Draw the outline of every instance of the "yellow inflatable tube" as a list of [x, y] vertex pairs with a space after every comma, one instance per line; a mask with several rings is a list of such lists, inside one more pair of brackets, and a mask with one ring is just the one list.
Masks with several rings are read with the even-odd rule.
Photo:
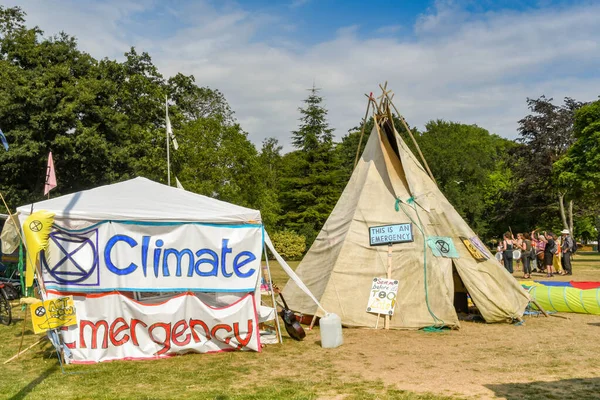
[[538, 302], [544, 310], [554, 312], [568, 312], [600, 315], [600, 288], [583, 290], [566, 286], [560, 287], [550, 286], [546, 286], [538, 284], [533, 284], [529, 289], [530, 296]]

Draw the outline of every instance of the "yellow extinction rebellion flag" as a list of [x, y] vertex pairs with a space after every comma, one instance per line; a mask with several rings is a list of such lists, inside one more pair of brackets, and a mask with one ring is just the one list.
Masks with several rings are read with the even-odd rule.
[[27, 218], [22, 226], [25, 238], [25, 243], [27, 252], [26, 265], [26, 278], [25, 282], [27, 287], [33, 286], [35, 270], [39, 254], [41, 250], [45, 250], [48, 246], [48, 240], [54, 220], [54, 213], [42, 210], [33, 213]]
[[73, 298], [72, 296], [58, 298], [37, 302], [30, 305], [33, 327], [35, 334], [39, 334], [51, 329], [56, 329], [65, 326], [77, 325], [76, 315]]

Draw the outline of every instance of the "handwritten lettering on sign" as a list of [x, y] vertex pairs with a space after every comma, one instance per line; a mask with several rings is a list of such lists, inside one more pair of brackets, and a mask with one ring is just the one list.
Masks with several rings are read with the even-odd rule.
[[410, 242], [414, 241], [411, 223], [405, 223], [401, 224], [390, 225], [369, 227], [370, 246], [384, 245], [389, 244]]
[[366, 311], [372, 313], [392, 315], [394, 311], [399, 282], [397, 280], [382, 278], [374, 278], [372, 285]]
[[71, 326], [77, 324], [76, 314], [72, 295], [44, 301], [40, 301], [31, 305], [30, 307], [34, 332], [36, 334], [42, 333], [50, 329], [54, 329], [66, 326]]

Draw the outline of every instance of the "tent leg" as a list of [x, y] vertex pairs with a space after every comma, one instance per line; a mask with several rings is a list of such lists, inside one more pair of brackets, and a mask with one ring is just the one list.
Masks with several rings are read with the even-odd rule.
[[311, 323], [309, 327], [309, 330], [312, 330], [316, 322], [317, 315], [315, 314], [317, 313], [315, 313], [312, 318]]
[[263, 246], [266, 263], [266, 268], [271, 296], [272, 301], [272, 305], [275, 310], [275, 326], [278, 337], [279, 343], [283, 344], [281, 331], [277, 309], [277, 305], [275, 299], [272, 280], [270, 270], [267, 251], [265, 246]]

